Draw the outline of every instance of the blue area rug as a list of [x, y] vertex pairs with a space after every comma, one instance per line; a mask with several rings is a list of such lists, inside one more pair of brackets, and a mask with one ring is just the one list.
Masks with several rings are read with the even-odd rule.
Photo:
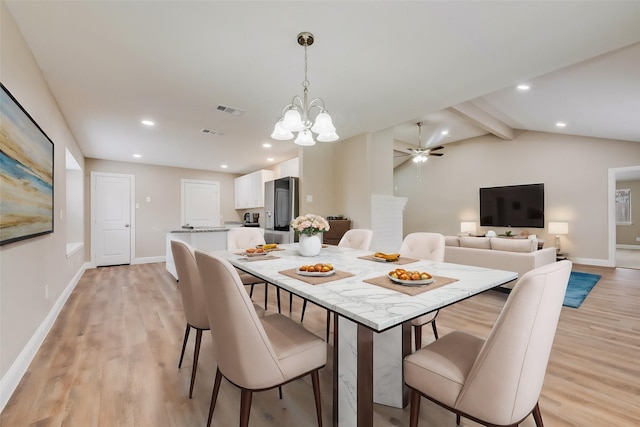
[[565, 306], [573, 308], [578, 308], [602, 276], [593, 274], [580, 272], [573, 272], [572, 270], [569, 280], [563, 304]]

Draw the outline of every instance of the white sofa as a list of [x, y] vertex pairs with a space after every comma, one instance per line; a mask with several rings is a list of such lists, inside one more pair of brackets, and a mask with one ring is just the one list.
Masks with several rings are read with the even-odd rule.
[[[518, 272], [518, 278], [528, 271], [556, 261], [556, 247], [543, 248], [538, 250], [537, 241], [533, 239], [492, 237], [445, 236], [445, 262], [470, 265], [505, 270]], [[512, 288], [516, 281], [503, 285], [504, 288]]]

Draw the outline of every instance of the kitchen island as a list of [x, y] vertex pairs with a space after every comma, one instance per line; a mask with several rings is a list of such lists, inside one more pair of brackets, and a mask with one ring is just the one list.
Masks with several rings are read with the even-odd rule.
[[171, 249], [171, 241], [176, 240], [184, 242], [190, 245], [195, 249], [199, 249], [207, 251], [222, 250], [226, 250], [227, 238], [227, 233], [230, 228], [243, 226], [241, 222], [227, 222], [224, 227], [208, 227], [178, 228], [169, 230], [166, 235], [166, 269], [171, 273], [174, 278], [178, 279], [176, 268]]

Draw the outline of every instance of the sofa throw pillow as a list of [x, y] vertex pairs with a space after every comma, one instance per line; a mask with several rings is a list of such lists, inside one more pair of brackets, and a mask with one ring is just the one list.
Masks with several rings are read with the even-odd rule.
[[459, 242], [461, 247], [475, 248], [482, 249], [491, 249], [491, 242], [490, 244], [491, 239], [486, 237], [459, 237]]
[[460, 246], [459, 239], [457, 236], [445, 236], [445, 246], [453, 246], [458, 247]]
[[537, 249], [537, 241], [529, 239], [516, 239], [495, 237], [491, 239], [491, 248], [494, 250], [503, 251], [518, 252], [527, 253], [532, 252]]

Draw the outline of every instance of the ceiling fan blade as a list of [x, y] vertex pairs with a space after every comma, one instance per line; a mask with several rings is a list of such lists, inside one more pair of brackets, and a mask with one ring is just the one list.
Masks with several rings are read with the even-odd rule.
[[445, 148], [442, 146], [436, 146], [438, 147], [429, 148], [430, 152], [431, 151], [439, 150]]
[[445, 154], [443, 153], [430, 153], [427, 155], [432, 156], [442, 156]]

